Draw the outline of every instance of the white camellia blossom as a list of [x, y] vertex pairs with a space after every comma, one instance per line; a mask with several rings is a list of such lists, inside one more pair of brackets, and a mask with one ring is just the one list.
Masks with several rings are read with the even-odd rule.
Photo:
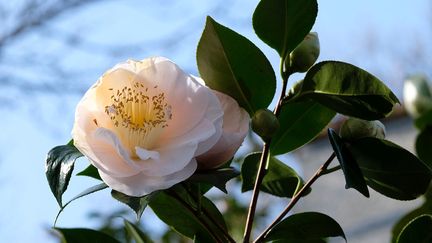
[[131, 196], [143, 196], [154, 191], [168, 188], [190, 177], [198, 167], [205, 169], [217, 167], [229, 160], [239, 148], [249, 130], [249, 116], [245, 110], [239, 107], [234, 99], [226, 95], [207, 88], [201, 79], [184, 73], [176, 64], [163, 57], [154, 57], [139, 61], [128, 60], [107, 71], [86, 93], [77, 106], [72, 134], [74, 144], [91, 162], [98, 170], [103, 181], [113, 189]]

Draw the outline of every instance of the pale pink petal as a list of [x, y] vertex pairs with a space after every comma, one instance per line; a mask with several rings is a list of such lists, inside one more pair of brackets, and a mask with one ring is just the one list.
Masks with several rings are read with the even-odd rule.
[[243, 108], [239, 107], [236, 101], [229, 96], [219, 92], [214, 91], [220, 102], [224, 111], [223, 124], [223, 132], [221, 137], [214, 147], [205, 153], [197, 157], [200, 169], [206, 169], [218, 167], [226, 162], [233, 157], [235, 153], [241, 145], [249, 129], [249, 122], [250, 118], [247, 112]]
[[141, 173], [134, 176], [128, 177], [122, 177], [120, 178], [111, 176], [102, 172], [100, 174], [101, 177], [106, 184], [110, 187], [115, 190], [123, 193], [127, 195], [132, 196], [138, 197], [146, 195], [155, 191], [169, 188], [174, 185], [189, 178], [196, 170], [197, 166], [195, 159], [192, 159], [185, 167], [179, 170], [174, 173], [164, 176], [152, 176], [146, 175]]

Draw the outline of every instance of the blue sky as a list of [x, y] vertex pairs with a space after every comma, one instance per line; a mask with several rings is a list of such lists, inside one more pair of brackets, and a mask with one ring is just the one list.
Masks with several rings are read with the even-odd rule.
[[[43, 57], [56, 52], [61, 58], [55, 61], [64, 68], [81, 73], [73, 82], [83, 87], [89, 87], [106, 70], [115, 64], [128, 58], [139, 59], [155, 55], [167, 56], [189, 72], [196, 74], [195, 49], [204, 24], [206, 15], [211, 14], [216, 20], [246, 36], [262, 48], [275, 67], [279, 65], [276, 52], [265, 46], [253, 33], [250, 17], [258, 1], [242, 0], [234, 1], [221, 9], [213, 9], [220, 1], [167, 1], [163, 4], [137, 0], [133, 1], [101, 1], [78, 10], [64, 14], [50, 22], [46, 27], [52, 32], [76, 34], [84, 38], [87, 48], [72, 49], [60, 40], [51, 39], [42, 31], [30, 32], [5, 50], [5, 55], [18, 58], [29, 52]], [[49, 237], [45, 230], [53, 221], [58, 209], [56, 202], [50, 191], [44, 175], [44, 161], [46, 152], [55, 145], [66, 143], [70, 138], [70, 131], [73, 122], [74, 108], [80, 97], [76, 95], [60, 94], [29, 94], [16, 92], [4, 94], [17, 101], [15, 106], [0, 108], [3, 114], [0, 123], [3, 127], [0, 139], [0, 191], [3, 196], [0, 202], [0, 236], [4, 242], [46, 242]], [[370, 71], [383, 79], [399, 93], [403, 77], [408, 73], [419, 71], [430, 75], [430, 63], [407, 63], [406, 59], [417, 46], [425, 47], [424, 53], [430, 53], [429, 41], [432, 33], [432, 7], [428, 0], [401, 1], [381, 0], [354, 0], [350, 1], [334, 0], [321, 0], [316, 24], [313, 29], [319, 33], [321, 45], [320, 60], [335, 59], [351, 62]], [[109, 211], [120, 204], [110, 200], [107, 191], [78, 201], [65, 210], [59, 221], [59, 227], [95, 227], [96, 221], [87, 220], [88, 210]], [[35, 82], [49, 76], [46, 72], [28, 65], [16, 66], [5, 59], [0, 69], [30, 77]], [[96, 182], [89, 179], [73, 178], [70, 189], [65, 196], [69, 198]], [[174, 32], [182, 42], [168, 49], [155, 40], [169, 40]], [[120, 43], [124, 52], [112, 53], [108, 58], [98, 46], [115, 46]], [[87, 162], [81, 159], [77, 167], [84, 168]], [[61, 86], [63, 80], [54, 80]]]

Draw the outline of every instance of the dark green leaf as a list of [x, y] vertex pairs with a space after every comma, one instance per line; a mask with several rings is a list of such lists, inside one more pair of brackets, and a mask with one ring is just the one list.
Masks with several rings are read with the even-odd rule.
[[90, 229], [80, 228], [53, 228], [57, 231], [62, 235], [62, 242], [67, 243], [81, 243], [85, 242], [102, 243], [118, 243], [120, 242], [110, 236], [102, 232]]
[[78, 173], [77, 174], [77, 175], [82, 176], [86, 176], [91, 177], [98, 180], [102, 180], [97, 169], [97, 168], [92, 165], [90, 165], [87, 167], [82, 171]]
[[206, 25], [198, 45], [197, 54], [197, 62], [199, 71], [201, 76], [209, 87], [224, 93], [236, 99], [240, 106], [246, 109], [252, 117], [255, 111], [262, 108], [267, 108], [274, 96], [276, 85], [276, 80], [275, 75], [270, 63], [264, 55], [254, 44], [244, 37], [228, 28], [221, 25], [215, 21], [211, 17], [207, 17]]
[[140, 219], [145, 209], [154, 196], [154, 195], [158, 193], [159, 192], [155, 192], [151, 194], [146, 195], [142, 197], [133, 197], [114, 190], [112, 190], [111, 193], [112, 197], [125, 204], [135, 211], [135, 212], [137, 216], [137, 220], [141, 220]]
[[420, 130], [424, 130], [427, 126], [432, 126], [432, 110], [428, 110], [430, 111], [427, 111], [423, 114], [422, 115], [415, 119], [414, 123], [416, 127]]
[[310, 242], [327, 242], [323, 240], [330, 237], [342, 237], [346, 240], [344, 232], [338, 223], [330, 217], [324, 214], [316, 212], [306, 212], [304, 213], [295, 214], [286, 218], [276, 225], [267, 235], [264, 240], [267, 242], [272, 241], [283, 240], [283, 242], [291, 242], [295, 243]]
[[428, 243], [432, 242], [432, 215], [422, 215], [411, 221], [402, 231], [397, 240], [397, 243]]
[[344, 174], [345, 179], [346, 183], [345, 187], [346, 189], [350, 188], [354, 188], [366, 197], [369, 197], [369, 193], [368, 188], [362, 173], [357, 163], [354, 159], [351, 154], [342, 140], [338, 135], [333, 129], [328, 129], [328, 136], [331, 143], [333, 149], [338, 159]]
[[[269, 163], [268, 171], [264, 178], [260, 188], [260, 190], [273, 195], [281, 197], [291, 197], [305, 184], [301, 178], [294, 170], [277, 159], [271, 156]], [[243, 183], [242, 184], [242, 192], [248, 191], [253, 189], [257, 172], [258, 170], [261, 153], [252, 153], [247, 156], [242, 164], [241, 173]]]
[[428, 126], [423, 129], [417, 137], [415, 145], [417, 155], [430, 169], [432, 172], [432, 152], [431, 148], [432, 142], [432, 126]]
[[400, 200], [411, 200], [416, 198], [425, 193], [431, 180], [431, 172], [425, 164], [415, 156], [408, 151], [397, 145], [389, 141], [369, 137], [367, 138], [362, 138], [351, 143], [348, 148], [362, 171], [368, 185], [378, 192], [388, 197]]
[[[432, 201], [428, 200], [426, 200], [424, 204], [410, 212], [405, 215], [393, 226], [392, 231], [392, 242], [396, 242], [397, 238], [400, 234], [405, 226], [411, 221], [420, 216], [426, 214], [432, 215]], [[430, 194], [432, 194], [432, 188], [429, 189]]]
[[301, 42], [311, 29], [315, 21], [318, 11], [317, 0], [261, 0], [258, 5], [253, 15], [253, 26], [257, 35], [268, 45], [277, 50], [281, 57], [284, 58]]
[[129, 235], [130, 238], [134, 240], [135, 243], [147, 243], [152, 242], [150, 238], [135, 225], [126, 220], [124, 220], [125, 228], [127, 235]]
[[399, 102], [397, 98], [390, 89], [386, 86], [378, 79], [369, 73], [357, 67], [347, 63], [332, 61], [326, 61], [317, 64], [310, 68], [305, 77], [299, 94], [295, 96], [291, 100], [313, 99], [335, 111], [342, 114], [366, 120], [376, 120], [387, 116], [392, 110], [394, 105]]
[[216, 187], [225, 193], [227, 193], [226, 188], [226, 183], [233, 178], [238, 176], [240, 173], [235, 168], [231, 167], [227, 168], [222, 168], [214, 170], [200, 171], [198, 171], [189, 178], [186, 182], [201, 183], [211, 185]]
[[46, 160], [45, 171], [46, 176], [52, 192], [54, 195], [61, 208], [62, 206], [62, 195], [66, 190], [68, 186], [69, 181], [73, 171], [75, 160], [83, 155], [73, 145], [70, 141], [69, 144], [55, 147], [48, 152]]
[[104, 189], [109, 187], [104, 183], [102, 183], [88, 188], [71, 199], [65, 204], [62, 206], [57, 215], [55, 221], [56, 222], [61, 212], [72, 202], [80, 198], [88, 195], [93, 193]]
[[287, 153], [300, 147], [312, 140], [325, 128], [336, 114], [334, 111], [329, 109], [314, 101], [306, 101], [302, 102], [288, 103], [283, 106], [279, 115], [279, 119], [280, 127], [278, 132], [273, 136], [270, 148], [272, 154], [277, 155]]
[[[203, 196], [201, 196], [200, 203], [194, 198], [181, 186], [175, 186], [175, 187], [157, 194], [152, 199], [149, 205], [158, 217], [164, 222], [183, 235], [192, 239], [197, 237], [205, 242], [216, 242], [209, 232], [213, 230], [218, 236], [222, 236], [220, 229], [215, 225], [218, 224], [221, 228], [226, 229], [226, 224], [221, 214], [214, 204], [210, 200]], [[211, 229], [208, 231], [207, 225]]]

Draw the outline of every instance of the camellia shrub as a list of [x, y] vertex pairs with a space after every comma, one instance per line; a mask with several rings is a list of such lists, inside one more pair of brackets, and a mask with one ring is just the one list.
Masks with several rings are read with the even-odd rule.
[[[113, 198], [129, 206], [140, 217], [148, 205], [163, 222], [180, 234], [197, 242], [235, 242], [222, 214], [206, 194], [213, 186], [226, 193], [225, 184], [233, 178], [241, 177], [241, 192], [253, 190], [245, 220], [243, 242], [322, 242], [331, 237], [346, 237], [341, 226], [329, 216], [319, 212], [305, 212], [289, 215], [292, 208], [306, 196], [318, 178], [342, 169], [345, 179], [345, 187], [354, 189], [366, 197], [374, 190], [390, 198], [401, 200], [414, 200], [427, 192], [432, 176], [432, 163], [430, 159], [421, 159], [394, 143], [385, 139], [385, 126], [377, 120], [388, 116], [399, 101], [390, 89], [377, 78], [363, 69], [342, 61], [325, 61], [316, 63], [320, 50], [318, 34], [311, 31], [318, 12], [317, 0], [261, 0], [253, 15], [253, 26], [257, 36], [280, 55], [280, 67], [281, 89], [276, 93], [277, 80], [274, 70], [266, 56], [247, 38], [208, 17], [197, 50], [197, 62], [200, 78], [187, 74], [176, 64], [164, 57], [151, 57], [140, 61], [128, 60], [105, 72], [85, 94], [77, 106], [71, 142], [49, 150], [46, 162], [46, 174], [49, 185], [60, 207], [60, 212], [72, 201], [98, 191], [109, 188]], [[325, 129], [337, 113], [349, 117], [338, 132], [328, 128], [329, 147], [334, 150], [312, 177], [305, 181], [292, 169], [274, 156], [289, 153], [311, 141]], [[260, 192], [291, 200], [275, 219], [261, 232], [252, 232]], [[414, 221], [407, 220], [394, 234], [394, 242], [424, 242], [431, 239], [431, 214], [422, 214]], [[76, 175], [95, 178], [102, 183], [87, 189], [64, 204], [63, 197], [72, 176], [75, 160], [85, 155], [90, 165]], [[113, 237], [92, 229], [55, 227], [66, 242], [118, 242]], [[249, 153], [241, 163], [241, 172], [229, 165], [250, 129], [262, 139], [261, 152]], [[136, 242], [149, 241], [137, 226], [125, 220], [125, 229]], [[288, 88], [288, 81], [293, 73], [305, 73], [304, 78]], [[423, 150], [432, 143], [420, 138]], [[274, 107], [269, 107], [275, 95], [279, 99]], [[335, 157], [339, 163], [330, 167]], [[426, 126], [425, 132], [430, 133], [430, 125]]]

